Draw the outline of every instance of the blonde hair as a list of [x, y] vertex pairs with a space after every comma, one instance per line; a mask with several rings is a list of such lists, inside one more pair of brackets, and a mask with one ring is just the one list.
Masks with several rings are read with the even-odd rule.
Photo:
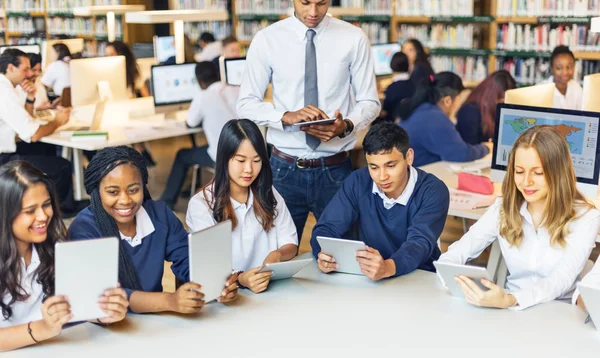
[[564, 137], [555, 127], [547, 125], [539, 125], [531, 128], [522, 133], [517, 139], [510, 154], [507, 172], [502, 185], [503, 202], [500, 211], [500, 234], [513, 246], [519, 247], [523, 238], [522, 217], [520, 213], [520, 209], [525, 200], [522, 194], [517, 188], [514, 177], [515, 165], [515, 156], [518, 149], [533, 148], [537, 153], [541, 161], [545, 179], [549, 188], [541, 224], [545, 226], [551, 237], [551, 246], [566, 247], [565, 239], [569, 232], [569, 225], [576, 217], [575, 206], [583, 206], [589, 209], [593, 207], [576, 188], [576, 178], [567, 142]]

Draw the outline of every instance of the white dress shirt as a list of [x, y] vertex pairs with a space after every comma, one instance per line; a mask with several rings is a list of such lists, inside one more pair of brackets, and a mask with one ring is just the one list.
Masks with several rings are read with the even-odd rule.
[[[559, 90], [555, 88], [554, 93], [553, 108], [561, 109], [582, 110], [583, 101], [583, 90], [581, 86], [578, 82], [572, 79], [567, 83], [567, 90], [565, 96]], [[553, 83], [554, 81], [552, 75], [548, 80], [542, 83]]]
[[197, 62], [207, 61], [211, 61], [218, 57], [222, 55], [223, 52], [222, 43], [221, 41], [215, 41], [208, 44], [196, 57]]
[[201, 90], [194, 98], [187, 113], [187, 124], [191, 127], [198, 127], [201, 123], [208, 143], [208, 147], [207, 151], [212, 160], [216, 162], [217, 146], [220, 134], [223, 127], [229, 120], [237, 118], [235, 110], [236, 103], [239, 95], [239, 87], [230, 86], [220, 82], [215, 82], [209, 86], [206, 90]]
[[[251, 190], [246, 205], [231, 199], [238, 223], [232, 234], [232, 260], [234, 270], [247, 270], [261, 266], [264, 260], [269, 253], [280, 248], [285, 245], [290, 244], [298, 245], [297, 233], [291, 216], [282, 196], [273, 188], [273, 192], [277, 202], [276, 211], [277, 216], [274, 221], [274, 227], [266, 233], [254, 212], [253, 206], [254, 198]], [[198, 231], [213, 226], [217, 223], [206, 199], [203, 190], [190, 200], [186, 216], [186, 222], [191, 232]], [[213, 186], [209, 186], [205, 191], [209, 202], [212, 201]]]
[[52, 88], [56, 95], [61, 96], [64, 88], [71, 86], [70, 69], [69, 64], [63, 61], [58, 60], [51, 63], [48, 67], [42, 79], [42, 83], [46, 86]]
[[32, 136], [37, 132], [39, 125], [33, 119], [25, 109], [19, 93], [5, 75], [0, 74], [0, 98], [2, 98], [2, 103], [0, 106], [0, 154], [5, 153], [12, 153], [16, 152], [16, 143], [15, 138], [17, 134], [20, 139], [26, 142], [30, 142]]
[[[40, 264], [40, 260], [35, 245], [32, 245], [32, 254], [31, 261], [28, 267], [25, 267], [25, 260], [21, 257], [21, 265], [20, 284], [29, 298], [24, 301], [16, 301], [11, 305], [12, 315], [9, 320], [5, 320], [0, 314], [0, 328], [4, 328], [24, 324], [33, 321], [41, 320], [43, 316], [41, 311], [43, 295], [43, 289], [41, 284], [37, 282], [38, 277], [36, 271]], [[2, 297], [3, 303], [8, 304], [12, 298], [9, 293]]]
[[[46, 87], [41, 83], [41, 79], [39, 76], [35, 83], [36, 87], [36, 92], [35, 99], [34, 108], [36, 108], [43, 104], [44, 102], [48, 101]], [[25, 103], [26, 105], [27, 94], [20, 85], [17, 85], [16, 89], [22, 101], [24, 107]]]
[[570, 232], [566, 239], [567, 244], [564, 248], [551, 246], [549, 233], [545, 227], [538, 227], [537, 233], [525, 201], [520, 211], [523, 221], [523, 238], [520, 247], [512, 246], [499, 233], [499, 224], [502, 199], [498, 199], [461, 239], [450, 246], [447, 252], [440, 256], [439, 262], [465, 264], [468, 260], [478, 257], [484, 249], [495, 241], [499, 241], [503, 258], [510, 273], [507, 279], [506, 290], [516, 298], [518, 303], [513, 309], [523, 309], [559, 298], [570, 298], [575, 288], [576, 279], [584, 267], [591, 252], [594, 247], [597, 234], [600, 229], [600, 211], [579, 206], [576, 211], [579, 217], [569, 225]]
[[414, 167], [410, 166], [409, 167], [410, 172], [408, 181], [406, 186], [403, 192], [399, 197], [394, 199], [390, 198], [379, 188], [375, 182], [373, 182], [373, 186], [372, 193], [378, 195], [383, 201], [384, 208], [388, 210], [392, 208], [395, 204], [399, 204], [403, 206], [406, 206], [414, 190], [418, 177], [418, 173]]
[[141, 207], [136, 214], [136, 232], [135, 236], [131, 237], [126, 236], [120, 232], [119, 232], [121, 239], [126, 241], [131, 247], [135, 247], [141, 244], [143, 239], [151, 234], [156, 230], [152, 222], [152, 221], [147, 212], [143, 207]]
[[[304, 106], [305, 52], [307, 27], [294, 16], [292, 16], [267, 27], [256, 34], [248, 51], [245, 71], [243, 76], [237, 109], [238, 117], [251, 119], [258, 124], [270, 127], [267, 133], [267, 141], [289, 155], [305, 158], [318, 158], [331, 155], [351, 149], [356, 141], [355, 133], [366, 127], [380, 113], [380, 108], [369, 42], [367, 38], [360, 28], [338, 19], [326, 16], [315, 30], [316, 34], [313, 40], [317, 55], [318, 87], [318, 105], [331, 119], [338, 108], [344, 117], [352, 121], [355, 127], [352, 135], [345, 138], [334, 138], [327, 142], [322, 142], [316, 150], [312, 150], [306, 143], [306, 136], [304, 132], [284, 132], [281, 120], [285, 112], [301, 110]], [[273, 88], [273, 104], [263, 101], [265, 91], [271, 81]]]

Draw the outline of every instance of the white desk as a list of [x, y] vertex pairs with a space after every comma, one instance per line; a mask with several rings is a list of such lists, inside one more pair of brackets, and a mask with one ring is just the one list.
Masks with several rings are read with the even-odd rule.
[[47, 343], [3, 354], [5, 358], [20, 357], [99, 357], [172, 357], [176, 356], [199, 357], [426, 357], [597, 357], [600, 346], [600, 334], [591, 323], [584, 325], [586, 314], [576, 307], [562, 302], [551, 302], [522, 311], [484, 309], [472, 306], [438, 288], [435, 274], [419, 270], [406, 276], [381, 282], [373, 282], [363, 276], [340, 274], [321, 275], [314, 262], [298, 275], [302, 278], [275, 282], [263, 293], [255, 295], [245, 290], [234, 305], [211, 304], [198, 315], [184, 316], [166, 314], [130, 315], [126, 321], [107, 328], [86, 324], [64, 330], [60, 337]]

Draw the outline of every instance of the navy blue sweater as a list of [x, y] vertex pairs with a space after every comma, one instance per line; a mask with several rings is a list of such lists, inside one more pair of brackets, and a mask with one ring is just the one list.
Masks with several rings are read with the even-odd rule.
[[[162, 281], [164, 267], [164, 261], [172, 262], [171, 270], [178, 279], [183, 282], [189, 282], [188, 241], [188, 235], [180, 220], [174, 214], [163, 202], [149, 200], [142, 204], [154, 226], [155, 231], [143, 239], [139, 245], [132, 247], [127, 244], [123, 245], [132, 261], [142, 288], [146, 292], [163, 292]], [[94, 216], [89, 207], [79, 213], [68, 229], [71, 240], [80, 240], [104, 237], [96, 224]], [[124, 287], [129, 297], [133, 291], [128, 288]]]
[[461, 107], [457, 113], [457, 121], [456, 128], [462, 138], [466, 143], [473, 144], [479, 144], [483, 142], [487, 142], [490, 138], [485, 136], [483, 133], [481, 111], [476, 103], [466, 103]]
[[394, 121], [395, 113], [397, 107], [400, 102], [405, 99], [412, 97], [415, 91], [415, 87], [411, 79], [406, 80], [401, 80], [394, 82], [388, 86], [385, 92], [385, 98], [382, 106], [387, 114], [385, 118], [390, 121]]
[[353, 172], [344, 182], [341, 188], [327, 206], [313, 230], [311, 244], [315, 259], [321, 250], [316, 238], [322, 236], [337, 238], [357, 239], [379, 251], [383, 258], [394, 260], [396, 268], [395, 276], [407, 274], [418, 268], [434, 272], [433, 262], [439, 258], [440, 254], [437, 241], [443, 229], [449, 208], [449, 193], [445, 184], [434, 176], [417, 169], [418, 177], [414, 190], [406, 205], [396, 204], [388, 210], [384, 207], [382, 198], [372, 192], [373, 182], [366, 167]]
[[440, 161], [463, 162], [467, 162], [482, 158], [489, 153], [489, 148], [482, 144], [472, 145], [467, 143], [463, 140], [453, 124], [437, 105], [429, 103], [425, 103], [416, 108], [408, 119], [401, 121], [399, 125], [405, 129], [409, 135], [411, 148], [413, 148], [415, 156], [413, 166], [418, 167]]

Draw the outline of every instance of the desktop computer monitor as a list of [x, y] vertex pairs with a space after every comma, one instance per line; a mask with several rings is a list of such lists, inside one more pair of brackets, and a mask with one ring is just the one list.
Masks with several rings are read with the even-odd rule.
[[71, 53], [84, 52], [84, 40], [80, 38], [77, 39], [72, 39], [50, 40], [44, 41], [42, 44], [42, 68], [44, 71], [51, 62], [50, 60], [53, 49], [53, 45], [57, 43], [64, 43], [69, 49]]
[[[112, 57], [102, 57], [72, 60], [70, 63], [71, 81], [71, 99], [73, 107], [82, 106], [96, 103], [103, 99], [105, 92], [109, 100], [125, 100], [129, 98], [129, 93], [126, 81], [126, 64], [124, 56], [114, 56]], [[106, 93], [109, 89], [110, 93]]]
[[585, 76], [584, 77], [583, 93], [582, 104], [582, 110], [587, 111], [600, 112], [600, 101], [597, 96], [600, 92], [600, 74], [594, 74]]
[[132, 46], [132, 51], [136, 58], [136, 59], [149, 58], [153, 58], [154, 56], [154, 44], [152, 43], [134, 43]]
[[31, 53], [40, 54], [40, 46], [36, 44], [31, 44], [33, 45], [6, 45], [0, 46], [0, 56], [5, 50], [10, 49], [17, 49], [22, 51], [26, 53]]
[[545, 108], [505, 104], [498, 104], [496, 112], [496, 124], [494, 138], [494, 145], [491, 169], [491, 179], [495, 182], [502, 182], [506, 173], [510, 153], [517, 138], [522, 132], [536, 125], [553, 125], [565, 138], [569, 146], [577, 180], [577, 187], [587, 198], [596, 198], [598, 186], [600, 165], [600, 147], [598, 130], [600, 125], [600, 113], [582, 111]]
[[390, 44], [386, 44], [372, 45], [371, 48], [372, 57], [374, 62], [374, 67], [375, 75], [378, 76], [391, 75], [393, 72], [390, 66], [391, 60], [394, 54], [401, 51], [401, 46], [397, 43], [392, 43]]
[[190, 63], [186, 64], [160, 65], [152, 66], [151, 73], [151, 78], [155, 109], [155, 113], [168, 113], [188, 109], [190, 103], [193, 99], [201, 90], [195, 76], [196, 63]]
[[555, 87], [554, 83], [550, 83], [508, 90], [505, 93], [505, 103], [510, 104], [530, 106], [552, 108], [553, 106]]
[[245, 69], [246, 59], [245, 57], [231, 58], [224, 58], [222, 55], [219, 59], [221, 81], [229, 85], [234, 86], [240, 86]]
[[154, 36], [153, 40], [154, 46], [154, 56], [157, 62], [158, 63], [162, 63], [166, 62], [170, 58], [176, 56], [175, 40], [174, 36], [166, 36], [162, 37]]

